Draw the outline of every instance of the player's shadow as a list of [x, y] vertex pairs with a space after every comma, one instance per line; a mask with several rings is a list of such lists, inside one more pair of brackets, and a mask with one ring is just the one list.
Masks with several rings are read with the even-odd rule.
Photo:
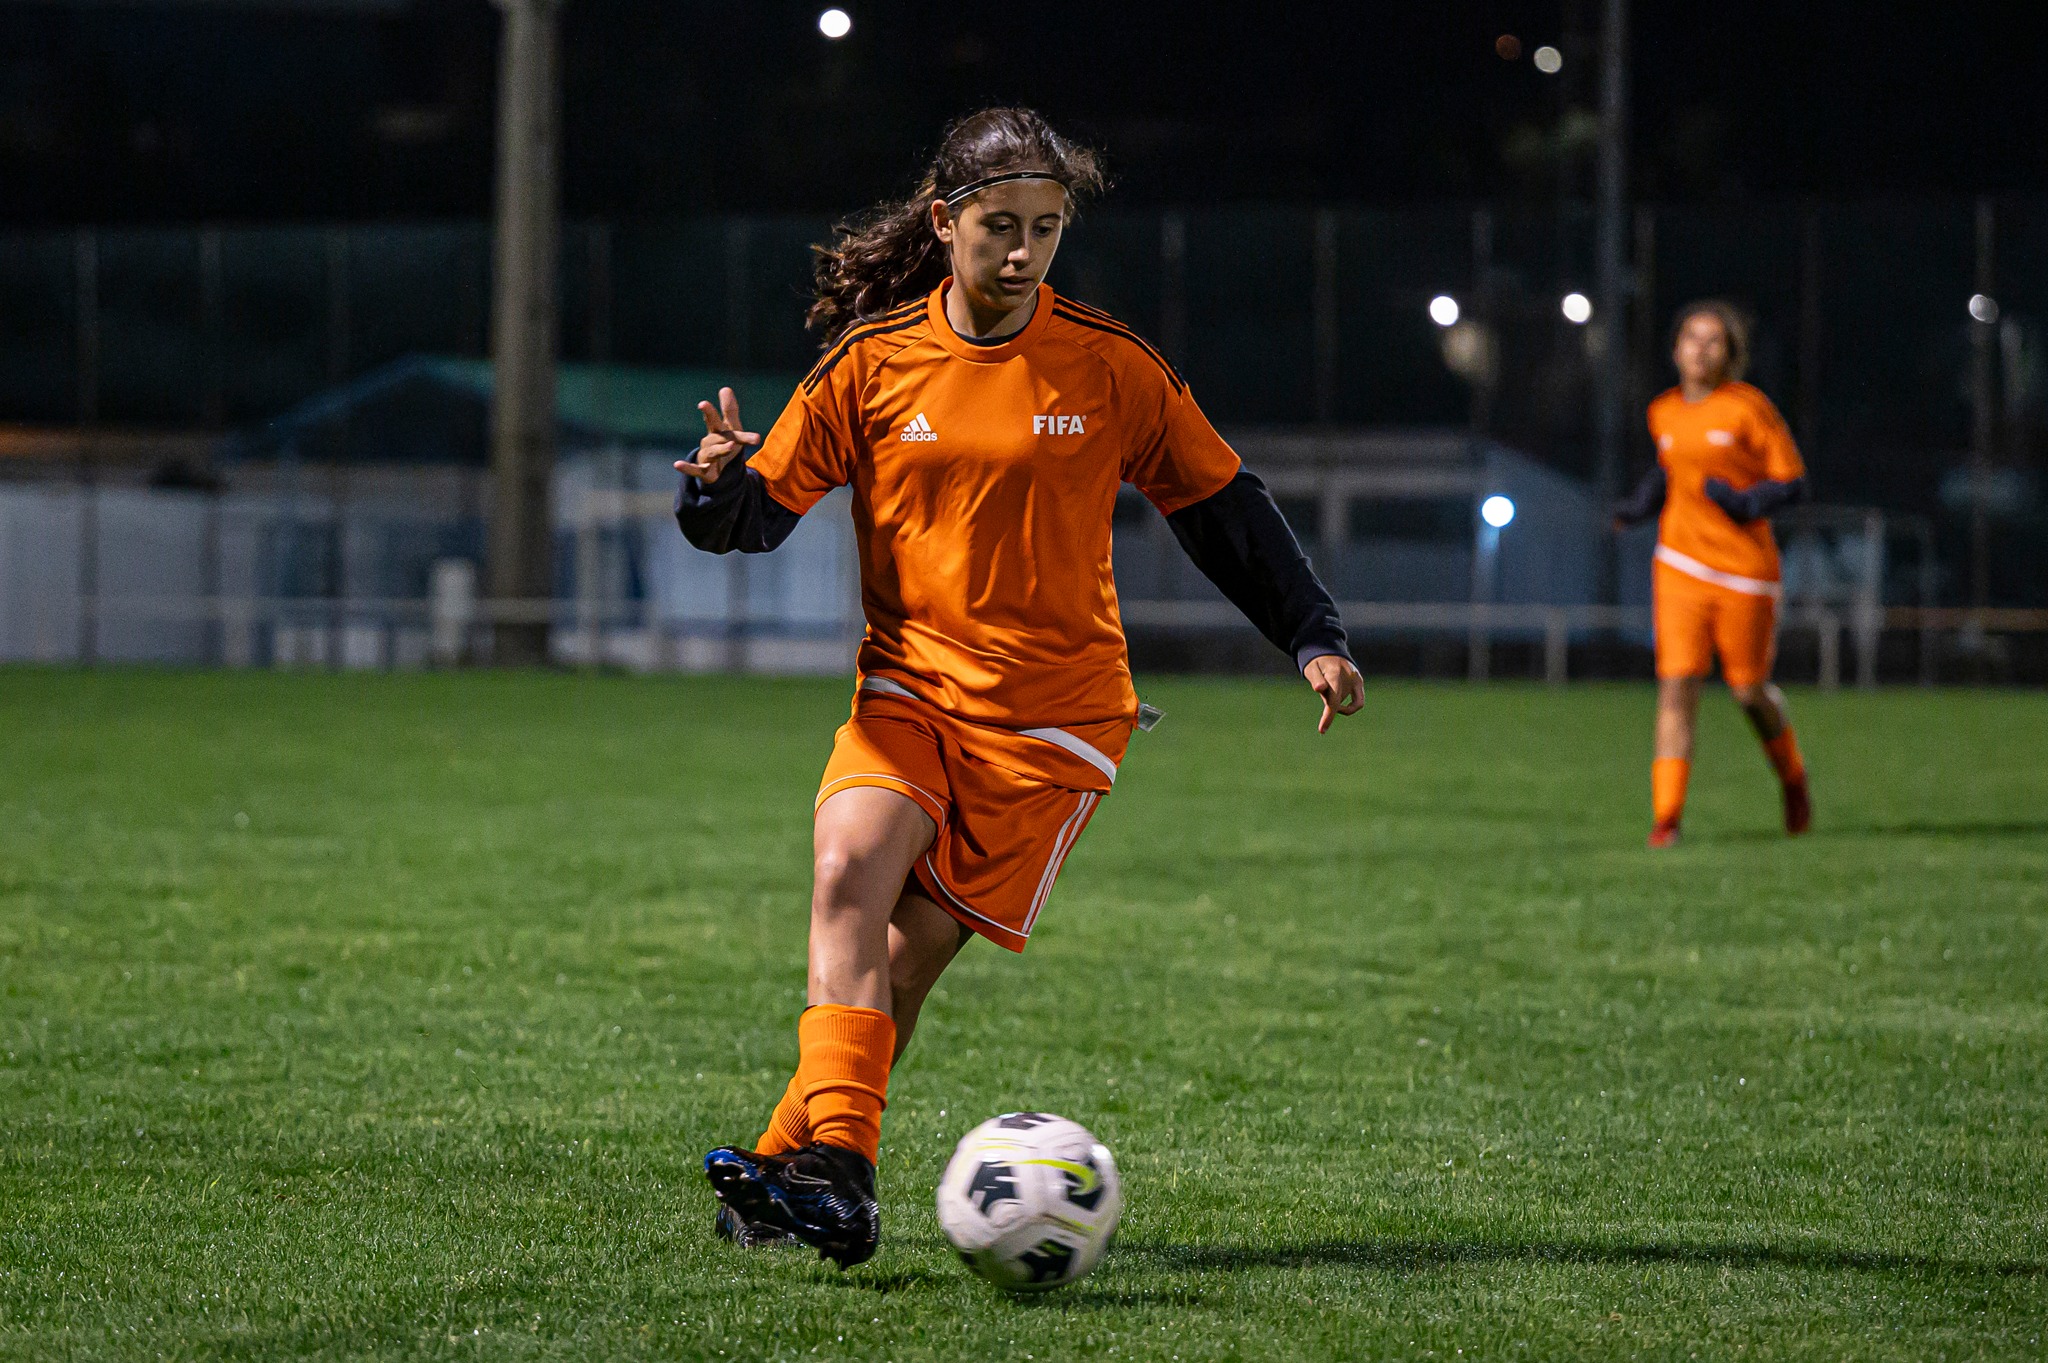
[[[1947, 822], [1928, 820], [1816, 825], [1812, 836], [1823, 840], [1840, 837], [1867, 838], [1907, 837], [1967, 840], [2030, 837], [2048, 837], [2048, 820], [1995, 820]], [[1781, 829], [1759, 828], [1709, 832], [1698, 836], [1688, 833], [1686, 838], [1705, 843], [1734, 844], [1783, 842], [1787, 839]]]
[[1919, 1255], [1793, 1246], [1725, 1244], [1605, 1244], [1565, 1241], [1539, 1242], [1435, 1241], [1392, 1239], [1360, 1242], [1323, 1242], [1254, 1246], [1235, 1244], [1173, 1245], [1120, 1242], [1113, 1253], [1145, 1258], [1163, 1270], [1178, 1272], [1240, 1272], [1254, 1269], [1347, 1266], [1390, 1272], [1413, 1272], [1461, 1264], [1511, 1261], [1628, 1265], [1671, 1263], [1727, 1268], [1785, 1267], [1836, 1272], [1929, 1272], [1966, 1276], [2048, 1277], [2048, 1263], [2014, 1260], [1975, 1262]]
[[1890, 837], [1894, 836], [1962, 839], [2043, 836], [2048, 836], [2048, 819], [2028, 820], [1994, 820], [1949, 822], [1916, 820], [1859, 824], [1830, 830], [1835, 832], [1861, 836]]
[[[1200, 1304], [1200, 1291], [1188, 1287], [1151, 1289], [1099, 1287], [1091, 1281], [1050, 1294], [1012, 1297], [1015, 1306], [1063, 1310], [1124, 1309], [1142, 1306], [1186, 1307]], [[953, 1290], [963, 1280], [959, 1274], [939, 1274], [922, 1268], [878, 1273], [859, 1272], [847, 1274], [819, 1272], [818, 1279], [851, 1290], [871, 1292], [882, 1295]]]

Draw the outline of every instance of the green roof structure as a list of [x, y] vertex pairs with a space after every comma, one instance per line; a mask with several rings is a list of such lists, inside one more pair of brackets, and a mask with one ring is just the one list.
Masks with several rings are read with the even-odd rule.
[[[231, 457], [242, 459], [298, 458], [330, 463], [489, 464], [489, 414], [495, 375], [489, 360], [453, 356], [419, 355], [402, 358], [310, 399], [231, 442]], [[716, 399], [721, 385], [734, 388], [747, 428], [765, 432], [779, 415], [801, 377], [788, 373], [567, 363], [557, 369], [558, 438], [565, 450], [625, 446], [678, 447], [695, 444], [705, 431], [696, 403]]]

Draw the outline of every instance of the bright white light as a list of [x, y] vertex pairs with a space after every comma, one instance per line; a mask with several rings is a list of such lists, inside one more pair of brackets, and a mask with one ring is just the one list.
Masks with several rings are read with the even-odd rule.
[[824, 11], [820, 14], [817, 22], [818, 28], [822, 35], [831, 40], [837, 40], [845, 37], [851, 31], [852, 23], [850, 15], [842, 9], [832, 8]]
[[1972, 295], [1968, 304], [1968, 309], [1972, 318], [1981, 323], [1995, 323], [1999, 316], [1999, 308], [1997, 302], [1989, 296], [1980, 293]]
[[1511, 499], [1503, 495], [1495, 494], [1484, 499], [1480, 509], [1481, 518], [1489, 526], [1495, 529], [1505, 528], [1514, 518], [1517, 509]]
[[1584, 294], [1573, 292], [1563, 296], [1561, 307], [1564, 317], [1575, 325], [1581, 325], [1587, 322], [1592, 315], [1592, 306], [1590, 301]]
[[1533, 63], [1539, 71], [1545, 74], [1555, 74], [1562, 68], [1562, 54], [1556, 47], [1545, 45], [1537, 48], [1532, 57]]
[[1428, 310], [1431, 320], [1441, 327], [1447, 328], [1457, 324], [1461, 314], [1458, 302], [1450, 295], [1438, 295], [1429, 302]]

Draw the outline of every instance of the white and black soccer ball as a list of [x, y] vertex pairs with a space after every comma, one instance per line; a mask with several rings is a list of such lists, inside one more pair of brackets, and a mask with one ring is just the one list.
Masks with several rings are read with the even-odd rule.
[[1115, 1232], [1122, 1206], [1121, 1184], [1110, 1151], [1078, 1123], [1045, 1113], [1023, 1112], [998, 1116], [973, 1129], [960, 1142], [937, 1189], [937, 1214], [943, 1232], [970, 1270], [1001, 1288], [1022, 1293], [1049, 1290], [1081, 1278], [1097, 1265]]

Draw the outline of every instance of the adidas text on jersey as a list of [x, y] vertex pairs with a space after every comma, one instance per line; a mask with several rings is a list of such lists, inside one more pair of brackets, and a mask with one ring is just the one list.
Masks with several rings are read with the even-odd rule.
[[919, 411], [898, 435], [900, 440], [906, 442], [932, 442], [938, 438], [925, 415]]

